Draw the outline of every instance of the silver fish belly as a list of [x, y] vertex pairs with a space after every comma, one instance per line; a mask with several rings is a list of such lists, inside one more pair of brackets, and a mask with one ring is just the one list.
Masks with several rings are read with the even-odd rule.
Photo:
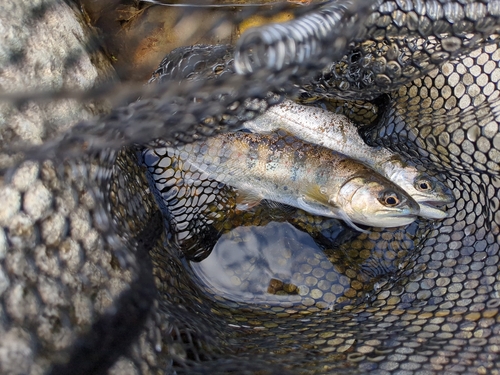
[[366, 164], [404, 189], [420, 206], [420, 217], [431, 219], [441, 219], [447, 217], [447, 213], [439, 207], [454, 201], [451, 190], [435, 178], [417, 170], [403, 161], [400, 156], [382, 147], [371, 147], [366, 144], [359, 135], [355, 126], [346, 116], [334, 113], [315, 107], [305, 106], [286, 100], [282, 104], [272, 107], [262, 115], [250, 121], [244, 123], [243, 127], [257, 133], [266, 133], [281, 129], [287, 131], [303, 140], [329, 148]]

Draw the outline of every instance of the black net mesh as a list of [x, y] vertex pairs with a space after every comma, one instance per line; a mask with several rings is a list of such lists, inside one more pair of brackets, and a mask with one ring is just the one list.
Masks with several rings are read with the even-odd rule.
[[[8, 1], [0, 7], [0, 166], [0, 372], [7, 374], [212, 374], [217, 373], [282, 374], [417, 374], [440, 373], [496, 374], [500, 371], [499, 172], [500, 159], [499, 104], [500, 58], [498, 39], [500, 1], [346, 1], [341, 0], [304, 6], [286, 3], [207, 1], [206, 16], [198, 17], [196, 7], [169, 7], [169, 26], [182, 28], [181, 43], [194, 44], [207, 32], [212, 44], [181, 48], [169, 53], [151, 79], [138, 73], [131, 82], [120, 58], [117, 77], [110, 63], [115, 52], [88, 25], [87, 15], [103, 20], [101, 30], [118, 8], [123, 32], [140, 23], [141, 15], [159, 13], [163, 6], [149, 2], [108, 2], [100, 8], [69, 1]], [[209, 223], [198, 217], [206, 230], [193, 229], [188, 255], [210, 250], [221, 235], [232, 235], [235, 252], [241, 242], [231, 230], [240, 225], [272, 229], [252, 235], [266, 241], [277, 238], [288, 239], [278, 256], [292, 264], [290, 277], [268, 279], [267, 295], [289, 295], [290, 300], [235, 302], [200, 282], [175, 236], [171, 213], [182, 224], [179, 202], [189, 194], [178, 185], [175, 199], [162, 206], [143, 161], [145, 147], [182, 144], [234, 129], [286, 97], [344, 114], [357, 123], [366, 142], [393, 150], [451, 187], [456, 201], [448, 207], [449, 217], [441, 221], [418, 220], [406, 227], [355, 232], [333, 220], [323, 220], [300, 211], [260, 206], [241, 215], [234, 211], [233, 190], [206, 184], [200, 194], [213, 197], [215, 204], [202, 208], [214, 215]], [[285, 11], [287, 23], [250, 29], [240, 37], [216, 38], [216, 32], [259, 16], [277, 17]], [[141, 37], [129, 42], [164, 56], [155, 46], [152, 24], [143, 23]], [[292, 246], [298, 235], [297, 227], [321, 250], [308, 258]], [[243, 284], [262, 254], [231, 270], [232, 280]]]

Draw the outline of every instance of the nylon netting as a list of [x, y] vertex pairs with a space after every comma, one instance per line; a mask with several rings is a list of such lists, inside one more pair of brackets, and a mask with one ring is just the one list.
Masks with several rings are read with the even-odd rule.
[[[217, 22], [208, 25], [194, 18], [190, 7], [176, 19], [190, 30], [215, 30], [226, 21], [231, 25], [257, 14], [289, 11], [293, 19], [279, 26], [271, 24], [247, 31], [233, 46], [194, 46], [171, 51], [147, 84], [116, 77], [101, 40], [89, 28], [79, 5], [70, 1], [8, 1], [0, 13], [0, 126], [2, 178], [0, 188], [0, 370], [4, 374], [121, 374], [336, 373], [411, 374], [448, 373], [495, 374], [500, 367], [499, 177], [500, 149], [499, 117], [500, 54], [498, 44], [500, 1], [335, 1], [296, 7], [286, 3], [272, 7], [249, 6], [235, 16], [216, 13]], [[172, 244], [168, 224], [155, 200], [141, 162], [142, 148], [164, 142], [179, 144], [235, 129], [287, 96], [307, 103], [320, 100], [360, 124], [366, 143], [388, 147], [448, 184], [457, 200], [447, 208], [451, 217], [438, 222], [420, 220], [403, 229], [377, 230], [328, 242], [324, 230], [318, 238], [343, 282], [319, 280], [333, 265], [303, 262], [304, 277], [310, 277], [311, 287], [334, 288], [344, 301], [330, 309], [312, 299], [298, 308], [287, 306], [269, 308], [231, 302], [205, 292], [192, 276], [180, 250]], [[304, 229], [317, 224], [314, 218], [298, 219]], [[269, 221], [258, 213], [253, 217], [233, 220]], [[152, 2], [132, 4], [138, 10]]]

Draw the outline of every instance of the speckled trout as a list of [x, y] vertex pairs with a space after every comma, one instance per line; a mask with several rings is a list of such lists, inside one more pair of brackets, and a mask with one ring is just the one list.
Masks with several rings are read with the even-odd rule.
[[[169, 153], [175, 154], [184, 170], [196, 170], [213, 179], [238, 189], [238, 209], [247, 209], [257, 204], [264, 199], [282, 203], [302, 209], [312, 214], [341, 219], [357, 230], [362, 230], [354, 223], [378, 227], [393, 227], [405, 225], [414, 221], [419, 212], [419, 205], [401, 188], [365, 165], [327, 148], [303, 141], [283, 131], [279, 131], [267, 135], [239, 132], [222, 134], [204, 141], [169, 149]], [[194, 181], [185, 181], [188, 185]]]
[[454, 201], [451, 190], [435, 178], [419, 171], [414, 167], [409, 165], [398, 155], [382, 147], [371, 147], [366, 144], [359, 135], [355, 126], [347, 117], [324, 110], [320, 108], [301, 105], [288, 100], [279, 105], [272, 107], [262, 115], [244, 124], [245, 128], [258, 133], [265, 133], [281, 129], [285, 130], [306, 141], [327, 147], [364, 163], [402, 188], [420, 205], [420, 212], [419, 216], [430, 219], [441, 219], [447, 217], [447, 213], [439, 207]]

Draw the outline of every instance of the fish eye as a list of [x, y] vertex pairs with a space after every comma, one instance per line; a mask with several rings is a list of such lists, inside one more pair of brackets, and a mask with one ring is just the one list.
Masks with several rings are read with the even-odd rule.
[[423, 191], [430, 191], [432, 188], [433, 190], [433, 185], [430, 180], [425, 179], [421, 179], [416, 182], [416, 186], [418, 190]]
[[384, 193], [381, 199], [378, 199], [382, 202], [381, 203], [389, 207], [393, 207], [399, 205], [401, 201], [401, 200], [398, 195], [394, 192], [387, 192], [385, 193]]

